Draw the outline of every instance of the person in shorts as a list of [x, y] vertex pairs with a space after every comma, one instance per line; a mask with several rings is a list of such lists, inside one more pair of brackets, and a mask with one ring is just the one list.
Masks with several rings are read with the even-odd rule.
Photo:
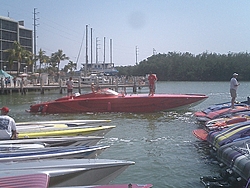
[[68, 96], [72, 96], [73, 88], [73, 83], [72, 78], [71, 76], [67, 82], [66, 81], [67, 89], [67, 94]]
[[234, 109], [234, 105], [237, 95], [237, 89], [240, 84], [238, 83], [237, 78], [238, 74], [236, 73], [234, 73], [233, 76], [230, 81], [230, 87], [231, 103], [231, 108]]
[[153, 73], [151, 71], [149, 77], [148, 75], [149, 87], [149, 96], [153, 96], [155, 92], [155, 83], [157, 80], [157, 78], [155, 74], [151, 74]]

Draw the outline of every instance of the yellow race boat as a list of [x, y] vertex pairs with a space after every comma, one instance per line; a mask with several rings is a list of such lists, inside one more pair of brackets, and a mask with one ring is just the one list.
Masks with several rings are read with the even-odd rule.
[[73, 136], [84, 136], [88, 135], [97, 136], [103, 136], [112, 129], [116, 127], [114, 126], [107, 126], [87, 127], [82, 126], [74, 127], [69, 127], [67, 128], [63, 126], [64, 127], [60, 128], [56, 127], [56, 129], [36, 129], [38, 130], [33, 129], [32, 131], [27, 129], [16, 130], [18, 130], [18, 138], [33, 138], [52, 137]]

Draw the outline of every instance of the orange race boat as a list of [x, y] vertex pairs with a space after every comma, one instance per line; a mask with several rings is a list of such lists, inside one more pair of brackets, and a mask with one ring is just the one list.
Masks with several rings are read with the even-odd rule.
[[145, 113], [149, 113], [163, 111], [172, 110], [186, 107], [190, 107], [196, 105], [204, 100], [209, 97], [202, 94], [154, 94], [154, 96], [148, 96], [148, 94], [134, 94], [128, 95], [120, 94], [112, 90], [108, 89], [103, 89], [96, 92], [86, 94], [78, 95], [63, 97], [53, 101], [43, 102], [43, 103], [31, 105], [28, 112], [35, 113], [75, 113], [98, 112], [114, 112]]

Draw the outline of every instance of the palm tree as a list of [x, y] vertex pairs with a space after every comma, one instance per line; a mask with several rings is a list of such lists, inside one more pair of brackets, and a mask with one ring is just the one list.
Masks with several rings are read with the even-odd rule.
[[37, 59], [38, 59], [40, 64], [39, 65], [40, 73], [41, 71], [41, 65], [46, 62], [45, 57], [45, 51], [40, 48], [40, 49], [38, 53]]
[[70, 70], [71, 76], [73, 72], [75, 69], [76, 71], [77, 65], [77, 64], [70, 60], [68, 64], [68, 69]]
[[37, 59], [38, 59], [40, 64], [39, 65], [39, 76], [40, 78], [41, 71], [41, 67], [43, 63], [47, 63], [49, 60], [49, 56], [48, 58], [45, 54], [45, 51], [41, 49], [40, 49], [38, 53]]
[[22, 46], [21, 46], [19, 42], [15, 41], [13, 44], [13, 45], [15, 52], [15, 57], [17, 61], [18, 65], [17, 72], [17, 76], [20, 72], [20, 66], [23, 56], [24, 50]]
[[13, 68], [13, 66], [15, 59], [15, 50], [13, 49], [8, 49], [3, 52], [6, 52], [8, 53], [8, 59], [7, 63], [9, 63], [10, 69], [10, 74]]
[[29, 66], [33, 65], [33, 59], [34, 61], [33, 56], [32, 52], [29, 51], [24, 49], [22, 52], [22, 58], [26, 65]]
[[70, 58], [68, 57], [64, 54], [62, 50], [59, 49], [58, 51], [52, 54], [52, 57], [53, 61], [57, 63], [58, 65], [57, 73], [58, 77], [58, 81], [60, 77], [59, 70], [59, 66], [61, 61], [67, 60]]
[[14, 61], [17, 61], [18, 65], [17, 72], [17, 76], [20, 72], [20, 65], [23, 60], [25, 61], [27, 65], [32, 65], [33, 63], [32, 59], [33, 55], [32, 52], [29, 51], [25, 49], [21, 46], [19, 42], [15, 41], [13, 44], [13, 48], [5, 50], [5, 52], [7, 52], [9, 53], [8, 60], [9, 58], [9, 63], [12, 70], [12, 68]]

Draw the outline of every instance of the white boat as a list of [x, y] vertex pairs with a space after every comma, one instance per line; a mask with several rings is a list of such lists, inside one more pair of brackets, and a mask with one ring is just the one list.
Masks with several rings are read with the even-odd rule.
[[135, 164], [135, 162], [131, 161], [116, 160], [102, 159], [56, 159], [52, 159], [50, 160], [28, 161], [5, 163], [0, 164], [1, 171], [0, 172], [0, 178], [11, 176], [29, 175], [36, 174], [47, 174], [49, 177], [49, 183], [48, 187], [57, 187], [78, 186], [101, 185], [109, 184], [113, 180], [118, 176], [129, 166]]
[[[12, 176], [0, 178], [0, 187], [5, 187], [18, 188], [23, 187], [28, 188], [26, 187], [44, 188], [48, 188], [49, 186], [49, 180], [50, 178], [48, 174], [45, 174], [42, 173], [38, 174], [25, 175], [17, 176]], [[72, 186], [62, 187], [65, 188], [152, 188], [153, 185], [151, 184], [134, 184], [128, 183], [130, 184], [119, 184], [105, 185], [101, 185], [81, 186]]]
[[108, 84], [109, 82], [109, 80], [104, 77], [106, 76], [99, 74], [92, 74], [94, 73], [90, 74], [90, 76], [82, 76], [81, 79], [81, 84], [86, 84], [90, 85], [91, 83], [98, 84]]
[[25, 127], [27, 128], [18, 129], [17, 127], [18, 134], [18, 138], [40, 138], [55, 137], [74, 136], [103, 136], [112, 129], [116, 127], [114, 126], [90, 126], [66, 127], [57, 127], [51, 126], [53, 127], [37, 128], [29, 128], [29, 126]]
[[45, 145], [43, 144], [38, 144], [32, 143], [30, 144], [0, 144], [0, 152], [9, 151], [17, 150], [26, 149], [37, 149], [41, 148], [39, 149], [45, 148]]
[[[16, 126], [18, 132], [29, 132], [46, 131], [63, 130], [71, 129], [82, 128], [90, 128], [97, 127], [99, 126], [82, 125], [76, 125], [70, 124], [72, 125], [62, 124], [44, 124], [42, 125], [22, 125]], [[99, 127], [101, 127], [100, 125]]]
[[53, 124], [65, 124], [69, 125], [69, 126], [73, 124], [74, 125], [76, 126], [77, 125], [91, 124], [100, 123], [107, 123], [112, 121], [110, 120], [57, 120], [55, 121], [39, 121], [23, 122], [17, 122], [16, 124], [17, 126], [21, 125], [25, 126], [26, 125], [36, 125]]
[[29, 160], [52, 159], [60, 159], [65, 158], [63, 159], [70, 158], [86, 158], [91, 159], [89, 158], [94, 158], [104, 150], [110, 147], [108, 146], [77, 146], [72, 147], [68, 146], [69, 147], [58, 147], [31, 149], [20, 150], [20, 149], [15, 150], [5, 151], [2, 150], [0, 154], [0, 162], [9, 162], [25, 160], [25, 161]]
[[93, 146], [97, 144], [100, 140], [104, 138], [105, 137], [95, 136], [77, 136], [73, 137], [55, 137], [43, 138], [25, 139], [5, 140], [0, 140], [0, 147], [6, 146], [7, 147], [18, 147], [24, 145], [29, 146], [26, 144], [36, 144], [40, 145], [44, 147], [51, 147], [70, 146]]

